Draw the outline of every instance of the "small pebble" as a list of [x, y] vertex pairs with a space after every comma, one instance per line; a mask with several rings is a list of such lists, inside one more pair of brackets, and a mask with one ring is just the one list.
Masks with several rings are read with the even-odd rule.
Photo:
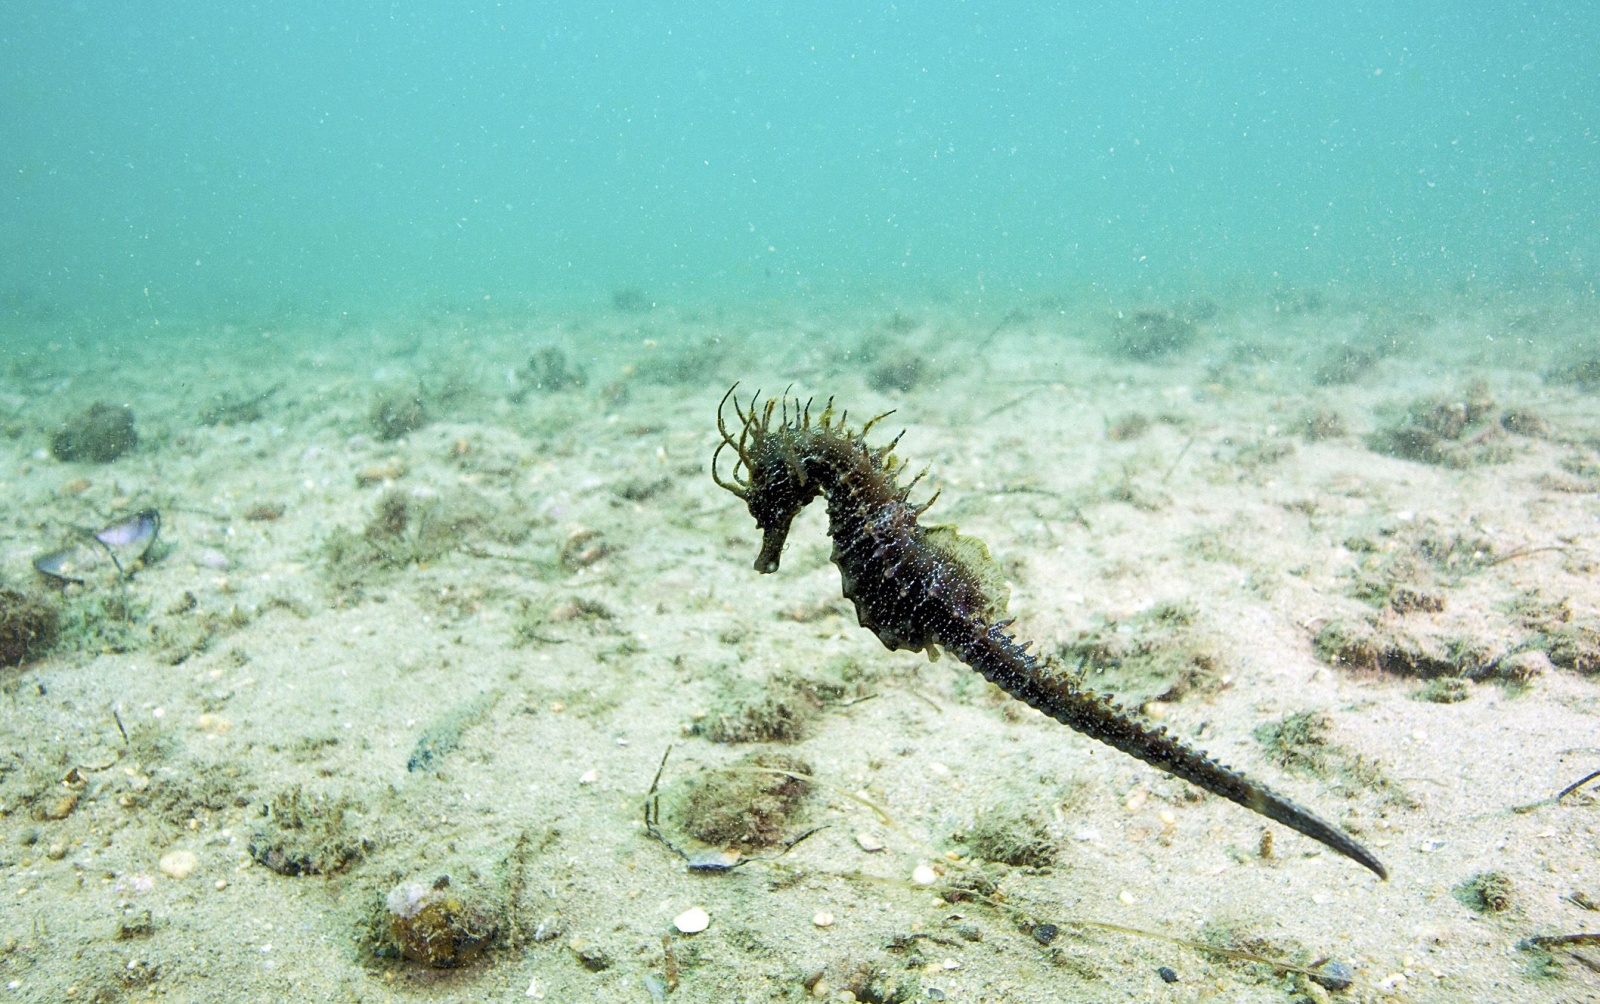
[[928, 886], [933, 884], [938, 881], [938, 876], [933, 868], [925, 864], [916, 867], [912, 874], [912, 880], [914, 884], [921, 886]]
[[214, 736], [220, 736], [227, 732], [232, 726], [231, 720], [223, 716], [212, 713], [203, 713], [196, 718], [196, 725], [201, 731]]
[[158, 864], [161, 871], [170, 878], [182, 880], [189, 877], [197, 869], [199, 862], [198, 856], [192, 851], [181, 849], [170, 851], [161, 857]]
[[590, 769], [582, 774], [577, 781], [581, 785], [589, 785], [598, 780], [598, 771], [595, 769]]
[[813, 925], [819, 928], [831, 927], [835, 922], [835, 917], [830, 911], [818, 911], [812, 918]]
[[1354, 973], [1351, 967], [1346, 963], [1336, 960], [1329, 960], [1318, 967], [1312, 978], [1315, 982], [1329, 990], [1336, 991], [1344, 991], [1353, 985]]
[[1032, 937], [1042, 945], [1048, 945], [1057, 937], [1059, 930], [1056, 925], [1048, 923], [1042, 923], [1033, 928]]
[[198, 566], [218, 571], [228, 571], [232, 565], [230, 559], [219, 551], [209, 548], [202, 548], [193, 555], [193, 562]]
[[1162, 966], [1157, 968], [1157, 973], [1164, 982], [1170, 984], [1178, 982], [1179, 977], [1175, 970], [1166, 966]]
[[871, 853], [883, 850], [885, 846], [881, 840], [873, 834], [864, 831], [856, 834], [855, 839], [862, 850]]
[[710, 921], [709, 914], [703, 909], [699, 907], [693, 907], [681, 913], [674, 918], [673, 923], [676, 929], [685, 934], [693, 934], [703, 932], [709, 927]]

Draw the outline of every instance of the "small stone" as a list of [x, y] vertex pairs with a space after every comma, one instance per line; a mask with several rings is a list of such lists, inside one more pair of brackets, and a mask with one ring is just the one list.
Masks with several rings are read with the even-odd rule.
[[46, 857], [52, 860], [60, 860], [65, 856], [67, 848], [66, 844], [61, 842], [56, 842], [49, 845], [46, 851]]
[[359, 471], [356, 478], [358, 486], [363, 487], [375, 484], [380, 484], [396, 480], [405, 475], [407, 466], [397, 457], [391, 457], [386, 460], [370, 464]]
[[185, 879], [194, 873], [198, 866], [199, 862], [198, 856], [192, 851], [184, 849], [170, 851], [162, 856], [159, 861], [159, 868], [166, 875], [171, 878], [180, 880]]
[[582, 774], [577, 781], [581, 785], [589, 785], [595, 783], [598, 779], [598, 771], [595, 769], [590, 769]]
[[67, 818], [76, 809], [80, 799], [76, 792], [68, 792], [54, 800], [44, 807], [41, 814], [45, 820], [61, 820]]
[[196, 718], [196, 725], [202, 732], [215, 736], [224, 735], [232, 726], [232, 722], [227, 717], [212, 713], [203, 713]]
[[592, 972], [600, 972], [610, 968], [614, 964], [611, 956], [603, 947], [580, 936], [570, 940], [568, 946], [584, 968]]
[[1042, 945], [1048, 945], [1057, 937], [1059, 930], [1056, 925], [1049, 923], [1040, 923], [1033, 929], [1032, 936]]
[[1311, 978], [1322, 987], [1332, 991], [1342, 991], [1348, 989], [1353, 985], [1354, 973], [1351, 967], [1346, 963], [1336, 960], [1329, 960], [1317, 967], [1316, 972]]
[[693, 907], [679, 914], [672, 920], [676, 929], [685, 934], [695, 934], [705, 931], [710, 925], [710, 916], [705, 910], [699, 907]]
[[1166, 966], [1162, 966], [1157, 968], [1157, 973], [1162, 980], [1169, 985], [1178, 982], [1179, 977], [1176, 971]]
[[921, 886], [933, 885], [939, 879], [936, 871], [930, 866], [923, 864], [916, 867], [912, 874], [912, 880], [914, 884]]
[[216, 571], [226, 571], [230, 569], [231, 563], [230, 559], [220, 551], [210, 548], [201, 548], [191, 556], [191, 561], [197, 566]]
[[856, 834], [854, 838], [863, 851], [870, 853], [882, 851], [885, 846], [879, 838], [870, 832], [863, 831]]
[[813, 925], [819, 928], [831, 927], [835, 922], [835, 917], [830, 911], [818, 911], [812, 918]]

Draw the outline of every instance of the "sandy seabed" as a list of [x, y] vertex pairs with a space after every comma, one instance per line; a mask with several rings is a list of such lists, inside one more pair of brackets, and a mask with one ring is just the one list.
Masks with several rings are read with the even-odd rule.
[[[1600, 947], [1528, 942], [1600, 929], [1600, 796], [1562, 789], [1600, 767], [1600, 323], [1592, 306], [1508, 301], [1377, 306], [1309, 295], [1240, 305], [793, 308], [681, 311], [619, 297], [616, 311], [141, 329], [116, 337], [10, 336], [0, 354], [0, 624], [46, 624], [0, 679], [0, 1000], [591, 1001], [1580, 1001], [1600, 999]], [[1313, 842], [1075, 734], [1004, 696], [957, 662], [885, 651], [842, 598], [819, 505], [798, 520], [778, 574], [753, 572], [758, 536], [741, 503], [711, 480], [717, 401], [736, 380], [742, 390], [835, 398], [859, 418], [896, 409], [875, 431], [943, 494], [928, 516], [984, 540], [1008, 577], [1016, 632], [1199, 747], [1354, 832], [1391, 870], [1387, 883]], [[146, 507], [161, 513], [160, 540], [126, 578], [92, 560], [72, 584], [37, 574], [29, 563]], [[139, 443], [109, 464], [53, 457], [56, 432], [97, 401], [132, 412]], [[1344, 990], [1204, 945], [1327, 973], [1334, 959], [1354, 976]], [[645, 829], [646, 794], [669, 746], [658, 792], [660, 841]], [[397, 940], [389, 904], [419, 915]]]

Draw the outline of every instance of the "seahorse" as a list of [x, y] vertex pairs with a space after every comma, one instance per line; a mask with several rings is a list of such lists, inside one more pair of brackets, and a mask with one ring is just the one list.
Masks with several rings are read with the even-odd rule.
[[[928, 468], [900, 485], [905, 466], [894, 452], [901, 435], [880, 446], [869, 445], [867, 435], [892, 412], [876, 416], [855, 431], [830, 400], [813, 421], [811, 403], [754, 396], [743, 406], [735, 395], [736, 384], [717, 407], [717, 423], [721, 438], [711, 461], [714, 482], [743, 500], [763, 537], [754, 570], [767, 575], [777, 571], [793, 518], [818, 496], [825, 498], [834, 563], [839, 569], [844, 597], [853, 602], [861, 626], [872, 631], [889, 650], [922, 651], [935, 658], [942, 648], [1015, 698], [1076, 731], [1303, 834], [1387, 879], [1385, 866], [1354, 838], [1283, 796], [1189, 746], [1162, 727], [1144, 724], [1107, 694], [1092, 693], [1075, 674], [1029, 652], [1032, 642], [1019, 642], [1009, 629], [1006, 585], [983, 543], [946, 527], [919, 522], [939, 495], [914, 505], [909, 496]], [[727, 479], [718, 468], [724, 449], [736, 456]], [[739, 428], [735, 436], [724, 416], [730, 401]]]

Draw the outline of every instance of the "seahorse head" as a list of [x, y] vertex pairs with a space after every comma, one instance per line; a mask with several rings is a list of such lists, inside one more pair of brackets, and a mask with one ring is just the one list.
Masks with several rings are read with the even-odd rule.
[[[736, 384], [724, 397], [718, 409], [718, 425], [722, 438], [713, 457], [713, 477], [718, 485], [743, 499], [764, 538], [754, 566], [759, 573], [776, 572], [792, 519], [821, 492], [816, 480], [808, 478], [801, 458], [812, 430], [808, 410], [796, 404], [792, 418], [786, 399], [768, 399], [763, 403], [757, 394], [743, 407], [734, 395]], [[737, 456], [728, 479], [724, 479], [716, 467], [723, 449], [732, 449]], [[736, 436], [731, 432], [723, 412], [730, 401], [741, 430]]]

